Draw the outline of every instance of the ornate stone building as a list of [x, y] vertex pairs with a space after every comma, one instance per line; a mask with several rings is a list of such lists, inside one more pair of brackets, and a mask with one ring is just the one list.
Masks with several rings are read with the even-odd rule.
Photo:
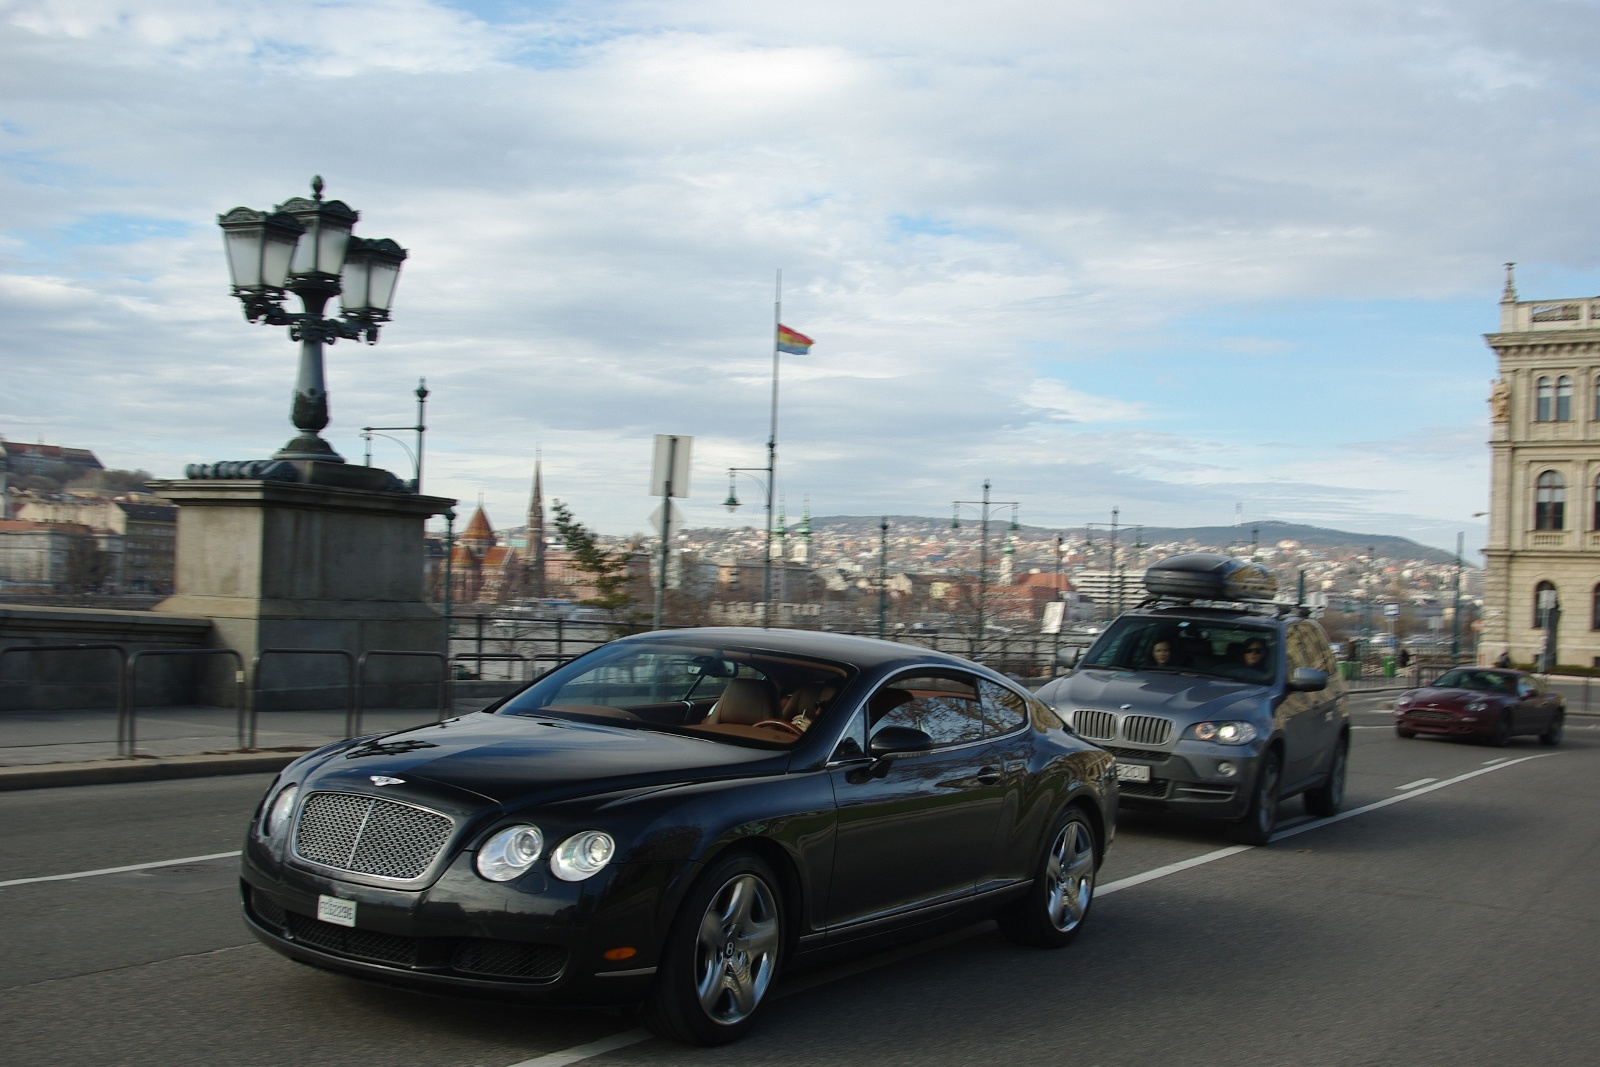
[[1498, 359], [1499, 376], [1490, 395], [1491, 498], [1483, 631], [1479, 647], [1480, 662], [1490, 663], [1507, 651], [1517, 663], [1531, 663], [1539, 654], [1546, 638], [1540, 592], [1554, 593], [1560, 606], [1556, 663], [1600, 666], [1600, 297], [1519, 302], [1509, 263], [1498, 331], [1485, 337]]

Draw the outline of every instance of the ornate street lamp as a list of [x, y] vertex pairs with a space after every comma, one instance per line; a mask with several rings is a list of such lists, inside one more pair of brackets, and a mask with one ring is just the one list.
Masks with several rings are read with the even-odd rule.
[[[369, 240], [351, 236], [359, 214], [340, 201], [323, 201], [323, 180], [317, 175], [312, 181], [313, 199], [294, 197], [267, 213], [241, 207], [219, 216], [235, 296], [240, 299], [247, 321], [289, 326], [290, 337], [302, 344], [291, 418], [299, 433], [273, 459], [345, 462], [319, 435], [330, 421], [323, 369], [323, 345], [339, 339], [377, 341], [380, 323], [388, 321], [398, 275], [408, 252], [390, 239]], [[341, 297], [341, 318], [326, 318], [322, 313], [333, 296]], [[301, 312], [287, 312], [283, 303], [287, 292], [300, 297]]]

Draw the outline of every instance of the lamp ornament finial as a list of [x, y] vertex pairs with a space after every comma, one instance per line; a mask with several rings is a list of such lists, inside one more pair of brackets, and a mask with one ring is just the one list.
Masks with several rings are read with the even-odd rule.
[[1506, 273], [1505, 287], [1502, 297], [1502, 303], [1512, 303], [1517, 301], [1517, 293], [1514, 280], [1514, 272], [1515, 262], [1506, 262], [1504, 265]]
[[323, 197], [324, 181], [320, 175], [314, 175], [311, 184], [314, 200], [321, 201]]

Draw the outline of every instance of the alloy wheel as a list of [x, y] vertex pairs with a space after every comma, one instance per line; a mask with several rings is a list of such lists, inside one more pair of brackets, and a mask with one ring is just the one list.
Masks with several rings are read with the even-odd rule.
[[1052, 926], [1064, 933], [1072, 930], [1082, 921], [1092, 899], [1095, 876], [1094, 844], [1089, 829], [1081, 821], [1073, 820], [1064, 827], [1052, 845], [1045, 872], [1047, 911]]
[[710, 1019], [722, 1025], [738, 1024], [758, 1008], [774, 975], [781, 941], [779, 912], [773, 890], [756, 874], [745, 872], [730, 878], [712, 897], [700, 923], [696, 940], [695, 989], [700, 1005]]
[[1264, 838], [1270, 834], [1276, 822], [1278, 802], [1279, 768], [1275, 760], [1270, 760], [1262, 770], [1258, 784], [1258, 797], [1256, 807], [1256, 814], [1259, 834]]

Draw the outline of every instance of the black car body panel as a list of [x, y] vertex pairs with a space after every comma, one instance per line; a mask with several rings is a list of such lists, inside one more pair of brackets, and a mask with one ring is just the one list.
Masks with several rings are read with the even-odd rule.
[[[815, 656], [850, 668], [831, 703], [792, 745], [694, 735], [669, 724], [645, 727], [519, 706], [515, 696], [492, 709], [426, 727], [331, 746], [291, 763], [268, 793], [246, 839], [242, 868], [246, 921], [259, 939], [290, 958], [361, 977], [432, 988], [500, 992], [549, 1001], [603, 1003], [638, 1000], [647, 990], [677, 907], [701, 871], [729, 848], [756, 851], [783, 880], [791, 954], [818, 955], [992, 907], [1026, 889], [1050, 828], [1069, 802], [1083, 807], [1097, 828], [1102, 852], [1114, 833], [1116, 790], [1109, 756], [1065, 730], [1055, 715], [1002, 676], [956, 657], [886, 642], [791, 630], [673, 630], [613, 642], [610, 653], [696, 643], [757, 651], [775, 657]], [[870, 716], [867, 700], [891, 681], [928, 670], [971, 679], [1028, 711], [1018, 726], [914, 756], [878, 762], [840, 739]], [[355, 871], [366, 821], [342, 867], [300, 838], [315, 795], [320, 809], [340, 805], [400, 824], [430, 824], [444, 842], [432, 859], [398, 872]], [[511, 882], [489, 882], [475, 868], [476, 851], [501, 828], [537, 824], [547, 845], [545, 856]], [[585, 830], [602, 830], [615, 840], [615, 857], [593, 877], [569, 883], [554, 876], [545, 858], [558, 843]], [[299, 789], [290, 828], [275, 840], [262, 836], [262, 820], [279, 791], [293, 782]], [[354, 928], [318, 920], [320, 898], [354, 902]]]

